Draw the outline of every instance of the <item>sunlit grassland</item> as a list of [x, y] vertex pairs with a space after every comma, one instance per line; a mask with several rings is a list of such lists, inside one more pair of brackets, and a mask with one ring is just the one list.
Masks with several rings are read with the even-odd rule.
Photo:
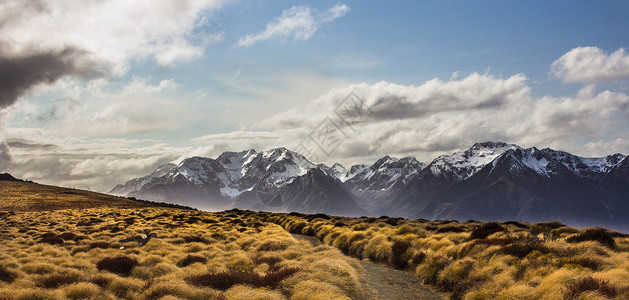
[[471, 221], [461, 223], [454, 221], [405, 220], [400, 218], [346, 218], [292, 213], [287, 215], [276, 215], [268, 219], [292, 232], [315, 236], [328, 245], [334, 246], [346, 254], [363, 259], [367, 258], [393, 267], [411, 272], [426, 284], [454, 299], [629, 299], [629, 236], [600, 228], [575, 229], [556, 222], [530, 224], [521, 222], [487, 223]]
[[[358, 261], [350, 258], [366, 259], [407, 272], [443, 295], [455, 299], [629, 299], [629, 236], [600, 228], [575, 229], [556, 222], [530, 224], [522, 222], [469, 222], [413, 220], [384, 217], [345, 218], [319, 214], [284, 214], [235, 210], [220, 212], [203, 212], [191, 210], [153, 207], [146, 203], [89, 192], [20, 182], [15, 183], [2, 181], [0, 205], [0, 300], [10, 299], [360, 299], [365, 297], [359, 279], [364, 272]], [[306, 240], [297, 240], [290, 233], [317, 237], [324, 245], [313, 245]]]
[[282, 299], [337, 299], [362, 298], [362, 293], [358, 277], [362, 269], [356, 261], [349, 258], [333, 247], [323, 245], [315, 246], [306, 241], [298, 241], [280, 226], [267, 221], [273, 214], [237, 211], [215, 213], [157, 208], [132, 209], [92, 208], [34, 212], [0, 212], [0, 299]]
[[106, 206], [111, 207], [134, 208], [145, 207], [149, 204], [143, 202], [133, 201], [128, 199], [82, 190], [65, 188], [19, 181], [6, 181], [2, 180], [0, 183], [0, 210], [9, 211], [39, 211], [59, 209], [82, 208], [88, 208]]

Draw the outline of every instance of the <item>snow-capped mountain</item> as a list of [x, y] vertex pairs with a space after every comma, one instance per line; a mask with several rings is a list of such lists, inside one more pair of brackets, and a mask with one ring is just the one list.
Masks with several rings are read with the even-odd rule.
[[501, 143], [483, 143], [477, 144], [465, 151], [439, 157], [417, 175], [399, 196], [391, 202], [389, 214], [415, 218], [440, 219], [461, 219], [543, 221], [557, 219], [576, 226], [605, 226], [625, 230], [629, 230], [624, 223], [612, 218], [612, 213], [629, 217], [629, 184], [618, 191], [619, 184], [615, 184], [613, 195], [623, 195], [625, 201], [613, 200], [604, 193], [611, 188], [604, 180], [628, 160], [624, 155], [616, 154], [600, 158], [585, 158], [552, 149], [522, 148], [518, 146]]
[[[251, 199], [251, 193], [270, 196], [278, 194], [283, 187], [289, 184], [299, 177], [304, 176], [313, 169], [322, 170], [326, 176], [336, 179], [335, 175], [345, 171], [340, 165], [329, 168], [323, 165], [318, 166], [309, 161], [302, 155], [284, 148], [278, 148], [267, 151], [257, 152], [253, 149], [240, 152], [225, 152], [215, 159], [202, 157], [193, 157], [185, 159], [178, 165], [171, 168], [167, 173], [162, 171], [167, 167], [161, 167], [150, 175], [142, 178], [132, 180], [123, 185], [116, 186], [110, 193], [114, 193], [157, 201], [165, 201], [192, 206], [205, 209], [214, 209], [227, 208], [236, 203], [244, 203], [242, 199]], [[263, 197], [257, 201], [263, 201], [268, 197]], [[248, 206], [256, 207], [255, 203]], [[259, 204], [264, 208], [264, 203]]]
[[114, 195], [123, 196], [129, 195], [131, 193], [136, 192], [142, 189], [151, 179], [156, 178], [163, 176], [167, 173], [174, 169], [177, 165], [170, 163], [159, 166], [155, 171], [150, 174], [146, 176], [140, 178], [136, 178], [129, 181], [124, 184], [120, 184], [115, 186], [109, 193]]
[[431, 162], [428, 168], [436, 177], [443, 178], [451, 181], [458, 182], [465, 180], [493, 161], [507, 150], [519, 148], [518, 146], [499, 142], [476, 143], [470, 148], [464, 151], [454, 153], [450, 155], [444, 155], [440, 156]]
[[476, 143], [467, 150], [439, 156], [427, 165], [418, 161], [414, 157], [396, 158], [385, 156], [371, 165], [355, 165], [347, 169], [341, 165], [314, 164], [298, 153], [282, 148], [260, 151], [225, 152], [216, 158], [192, 157], [184, 160], [178, 165], [165, 165], [148, 175], [115, 187], [111, 193], [158, 201], [165, 201], [208, 209], [240, 208], [275, 211], [319, 212], [348, 215], [384, 215], [432, 219], [460, 219], [542, 221], [556, 219], [575, 225], [597, 225], [629, 230], [622, 227], [629, 215], [629, 159], [620, 153], [598, 158], [584, 158], [566, 152], [549, 149], [525, 148], [500, 142]]

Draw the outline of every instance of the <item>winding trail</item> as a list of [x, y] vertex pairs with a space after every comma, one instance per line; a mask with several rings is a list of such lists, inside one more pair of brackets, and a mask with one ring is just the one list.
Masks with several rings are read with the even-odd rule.
[[[360, 260], [359, 263], [364, 269], [364, 275], [359, 279], [365, 290], [365, 295], [367, 299], [395, 299], [399, 300], [430, 299], [441, 299], [443, 298], [424, 286], [417, 280], [405, 272], [381, 265], [368, 260]], [[305, 240], [309, 242], [314, 246], [323, 244], [318, 238], [299, 234], [291, 234], [296, 240]], [[350, 257], [350, 258], [358, 261], [356, 258]]]

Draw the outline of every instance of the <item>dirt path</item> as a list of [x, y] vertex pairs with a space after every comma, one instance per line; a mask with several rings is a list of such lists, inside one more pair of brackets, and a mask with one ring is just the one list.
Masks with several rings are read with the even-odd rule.
[[[441, 297], [424, 286], [414, 278], [405, 272], [391, 268], [366, 260], [360, 260], [361, 265], [365, 271], [364, 276], [360, 279], [361, 283], [365, 289], [365, 294], [368, 299], [396, 299], [400, 300], [411, 299], [442, 299]], [[322, 244], [318, 238], [314, 237], [296, 234], [291, 235], [298, 240], [305, 240], [309, 242], [314, 246]]]

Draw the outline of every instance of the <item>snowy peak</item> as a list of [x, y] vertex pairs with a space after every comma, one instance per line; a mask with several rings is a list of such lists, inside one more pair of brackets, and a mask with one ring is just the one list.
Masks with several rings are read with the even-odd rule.
[[[546, 177], [550, 177], [564, 172], [568, 172], [581, 178], [592, 180], [598, 180], [613, 168], [620, 163], [625, 156], [621, 154], [616, 154], [598, 158], [587, 158], [581, 157], [562, 151], [554, 150], [549, 148], [539, 149], [535, 147], [525, 149], [517, 147], [506, 152], [501, 156], [510, 155], [515, 159], [515, 162], [511, 161], [511, 171], [515, 171], [522, 168], [527, 168], [534, 171], [538, 174]], [[497, 164], [494, 161], [493, 165]]]
[[349, 172], [341, 165], [342, 164], [336, 163], [331, 167], [326, 166], [328, 165], [323, 164], [319, 164], [318, 163], [317, 168], [321, 170], [329, 176], [339, 179]]
[[368, 167], [364, 165], [357, 165], [352, 167], [350, 171], [340, 178], [345, 183], [353, 190], [359, 192], [372, 191], [370, 192], [383, 191], [397, 183], [406, 184], [411, 178], [425, 167], [425, 164], [419, 162], [413, 157], [406, 157], [401, 159], [393, 158], [388, 155], [376, 161], [373, 165]]
[[496, 159], [500, 155], [511, 149], [522, 149], [516, 145], [499, 142], [485, 142], [475, 144], [470, 148], [464, 151], [454, 153], [450, 155], [442, 155], [432, 161], [428, 168], [435, 176], [447, 179], [454, 182], [462, 181], [468, 178]]
[[158, 178], [163, 176], [178, 166], [172, 163], [167, 164], [161, 165], [154, 171], [148, 175], [140, 178], [136, 178], [129, 181], [124, 184], [120, 184], [115, 186], [109, 193], [114, 195], [118, 195], [125, 196], [131, 193], [136, 192], [140, 190], [148, 183], [154, 178]]

